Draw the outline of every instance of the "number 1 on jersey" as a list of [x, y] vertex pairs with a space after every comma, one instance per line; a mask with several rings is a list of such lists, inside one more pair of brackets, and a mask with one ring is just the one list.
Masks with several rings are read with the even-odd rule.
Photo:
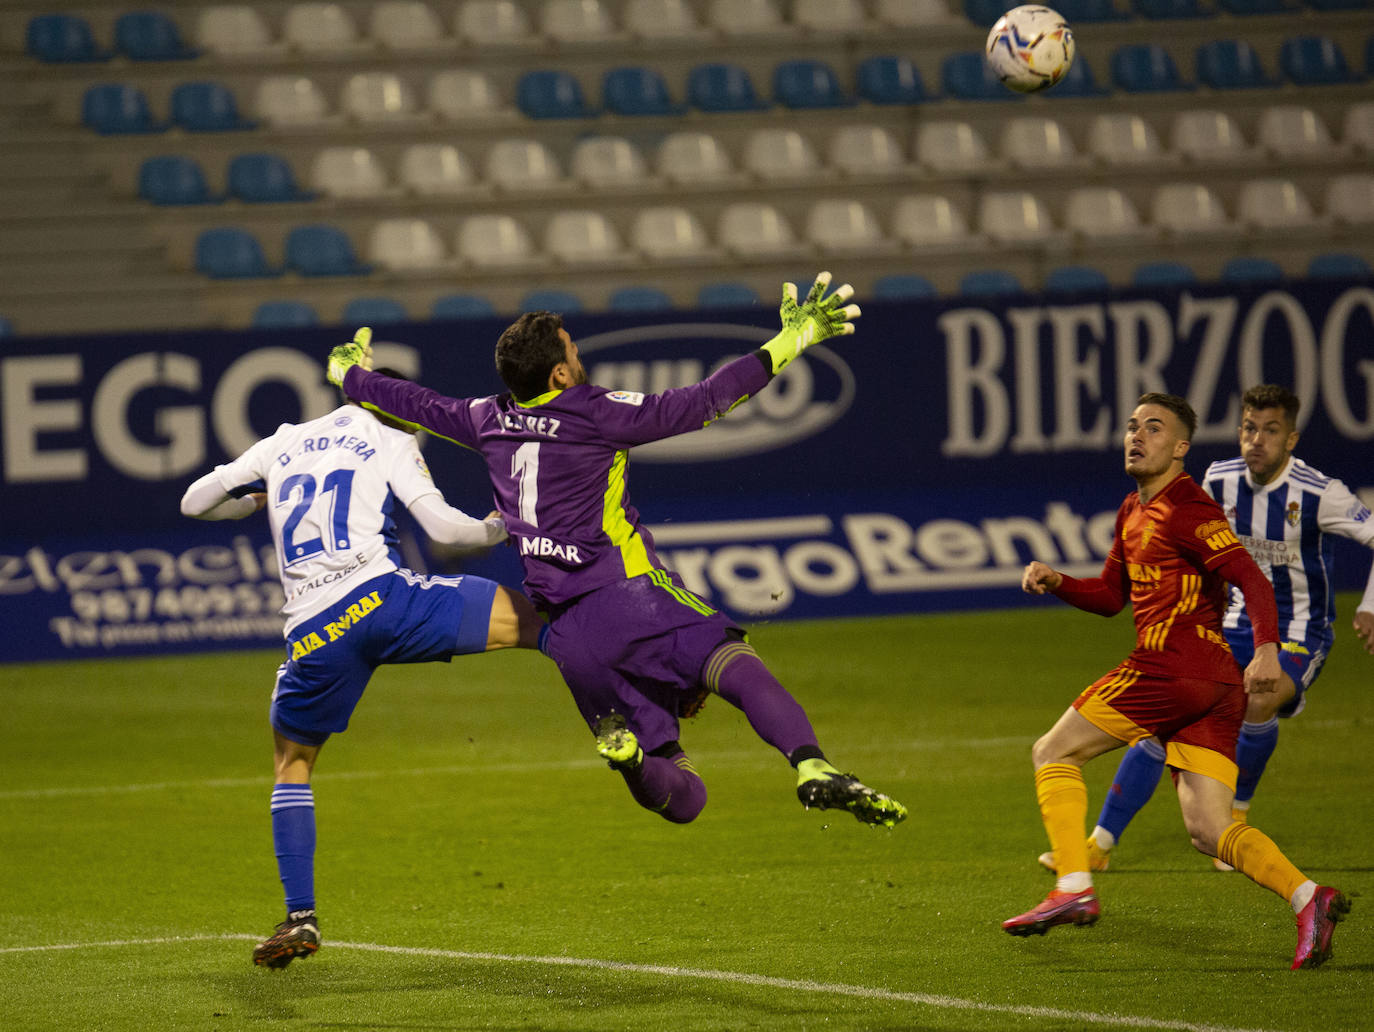
[[536, 510], [538, 499], [539, 442], [533, 441], [520, 445], [512, 455], [511, 475], [518, 483], [518, 509], [520, 519], [531, 527], [538, 527]]

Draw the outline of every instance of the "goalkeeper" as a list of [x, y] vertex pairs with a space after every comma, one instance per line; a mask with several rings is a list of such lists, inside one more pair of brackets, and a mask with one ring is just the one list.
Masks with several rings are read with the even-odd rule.
[[494, 351], [497, 370], [509, 392], [489, 397], [454, 399], [420, 386], [368, 372], [370, 330], [330, 354], [329, 378], [351, 398], [437, 433], [483, 455], [500, 512], [522, 559], [526, 591], [551, 624], [543, 650], [556, 662], [603, 758], [622, 775], [637, 803], [675, 823], [691, 822], [705, 806], [706, 788], [679, 742], [679, 717], [692, 716], [711, 693], [742, 710], [757, 734], [786, 757], [797, 772], [797, 795], [806, 807], [845, 809], [865, 824], [891, 826], [906, 817], [906, 808], [827, 762], [804, 710], [760, 661], [742, 628], [692, 593], [657, 557], [652, 537], [630, 499], [627, 459], [631, 447], [700, 429], [759, 392], [810, 345], [852, 332], [859, 310], [846, 283], [827, 296], [830, 273], [821, 273], [800, 304], [794, 284], [784, 285], [781, 332], [752, 354], [734, 360], [696, 384], [651, 395], [590, 386], [576, 346], [554, 312], [526, 312], [501, 334]]

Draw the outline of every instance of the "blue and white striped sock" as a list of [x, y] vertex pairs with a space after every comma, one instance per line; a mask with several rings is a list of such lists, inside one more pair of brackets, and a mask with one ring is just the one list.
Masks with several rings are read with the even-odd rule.
[[274, 846], [281, 880], [285, 891], [286, 908], [288, 912], [315, 908], [313, 865], [316, 842], [315, 814], [313, 794], [310, 784], [279, 784], [274, 786], [271, 799], [271, 810]]

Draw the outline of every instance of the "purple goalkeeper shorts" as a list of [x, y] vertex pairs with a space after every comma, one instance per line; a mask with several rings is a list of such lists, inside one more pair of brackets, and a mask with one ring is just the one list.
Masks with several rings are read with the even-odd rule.
[[686, 589], [678, 575], [656, 570], [589, 592], [553, 617], [544, 650], [557, 664], [588, 726], [613, 711], [624, 715], [646, 753], [679, 737], [678, 714], [684, 704], [702, 691], [701, 675], [707, 659], [722, 643], [743, 638], [743, 629]]

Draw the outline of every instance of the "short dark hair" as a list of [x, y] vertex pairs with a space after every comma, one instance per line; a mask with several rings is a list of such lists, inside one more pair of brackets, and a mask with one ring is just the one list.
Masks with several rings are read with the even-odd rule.
[[1259, 410], [1273, 408], [1282, 408], [1291, 423], [1296, 425], [1301, 403], [1299, 398], [1288, 389], [1282, 386], [1273, 384], [1264, 384], [1251, 387], [1244, 394], [1242, 398], [1243, 409]]
[[1170, 394], [1157, 392], [1149, 392], [1141, 395], [1137, 401], [1137, 406], [1149, 404], [1160, 406], [1174, 413], [1183, 424], [1185, 431], [1185, 439], [1191, 441], [1197, 426], [1197, 416], [1188, 401], [1182, 397]]
[[502, 381], [518, 401], [527, 401], [547, 391], [549, 379], [553, 369], [566, 359], [566, 348], [558, 332], [563, 326], [561, 315], [546, 311], [534, 311], [523, 314], [500, 335], [495, 350], [495, 364]]

